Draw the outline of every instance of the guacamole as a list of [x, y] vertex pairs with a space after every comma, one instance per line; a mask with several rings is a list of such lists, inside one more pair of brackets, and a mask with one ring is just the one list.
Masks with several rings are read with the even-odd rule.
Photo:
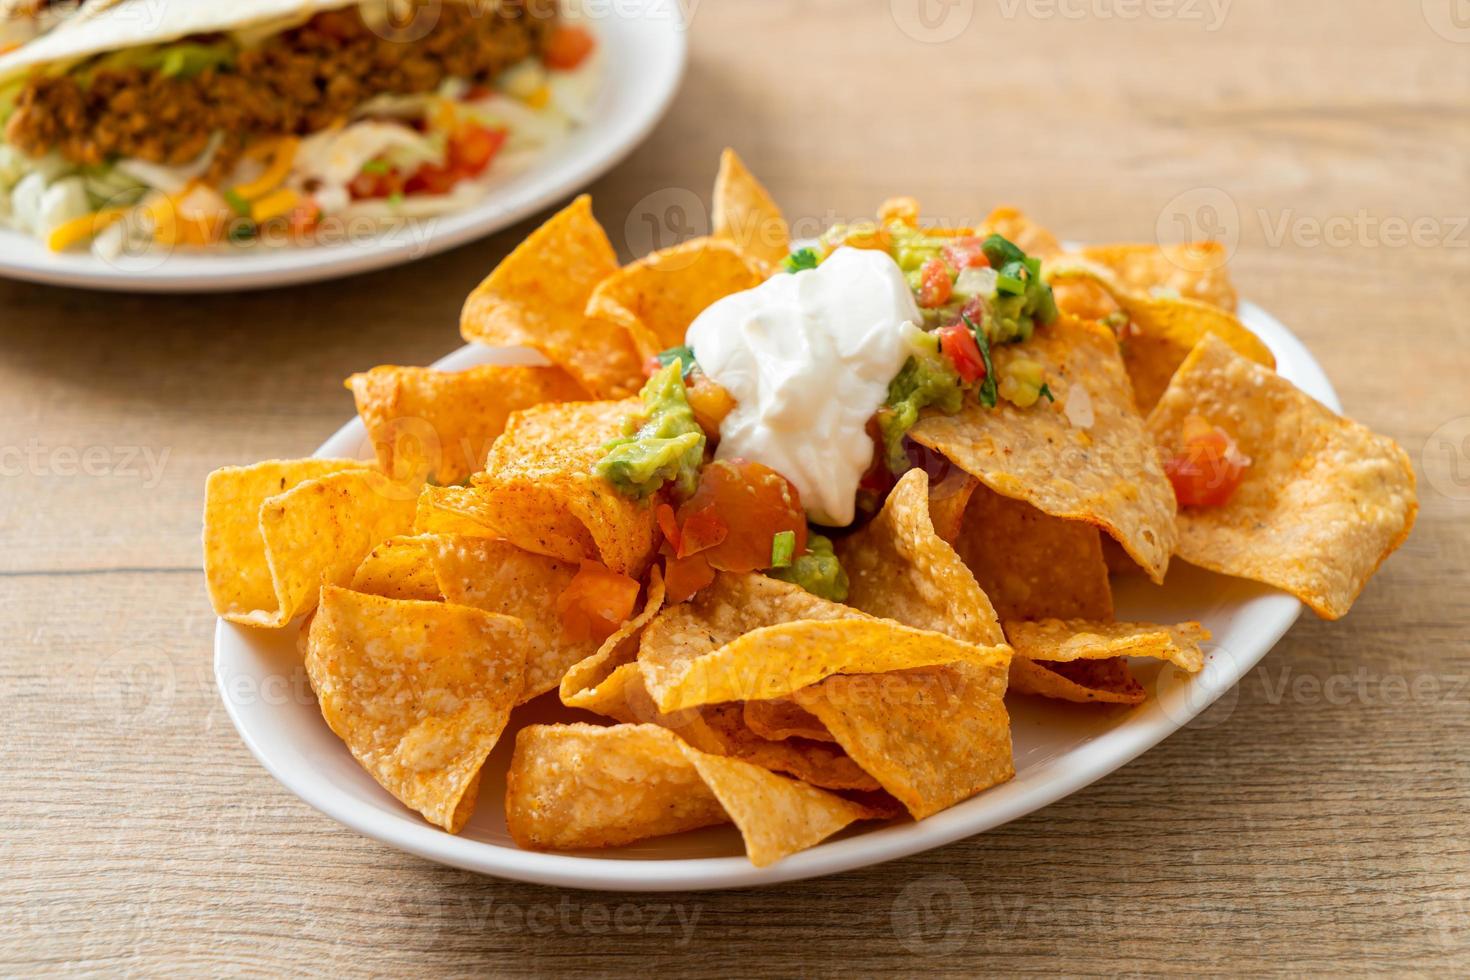
[[810, 593], [835, 602], [843, 602], [847, 599], [849, 584], [848, 577], [834, 552], [831, 540], [820, 534], [808, 532], [806, 553], [795, 557], [790, 566], [768, 570], [768, 575], [800, 586]]
[[649, 379], [639, 394], [646, 410], [640, 415], [629, 419], [625, 426], [627, 434], [606, 444], [606, 455], [593, 466], [593, 473], [611, 484], [622, 494], [639, 499], [649, 496], [670, 481], [681, 495], [692, 494], [698, 483], [699, 472], [703, 463], [706, 438], [689, 405], [682, 375], [682, 361], [676, 357]]
[[890, 383], [886, 402], [878, 411], [876, 418], [883, 445], [885, 463], [892, 474], [902, 474], [910, 468], [903, 444], [904, 435], [918, 420], [921, 409], [933, 405], [947, 414], [958, 412], [963, 405], [964, 391], [959, 374], [940, 353], [938, 343], [931, 333], [917, 340], [925, 349], [914, 354]]

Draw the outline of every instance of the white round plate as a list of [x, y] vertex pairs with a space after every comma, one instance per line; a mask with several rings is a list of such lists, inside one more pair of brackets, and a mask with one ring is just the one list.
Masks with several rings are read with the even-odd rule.
[[231, 249], [212, 253], [155, 253], [108, 262], [86, 251], [53, 253], [31, 236], [0, 227], [0, 275], [58, 285], [136, 292], [194, 292], [264, 288], [334, 278], [409, 262], [493, 233], [561, 200], [610, 169], [645, 138], [665, 112], [682, 79], [687, 53], [686, 26], [678, 4], [660, 0], [624, 0], [615, 4], [599, 4], [586, 20], [599, 37], [603, 75], [587, 121], [523, 170], [493, 185], [482, 199], [462, 211], [414, 222], [370, 238], [298, 248]]
[[[934, 848], [1006, 823], [1081, 789], [1138, 756], [1195, 717], [1240, 680], [1293, 624], [1302, 607], [1295, 598], [1254, 583], [1213, 574], [1175, 561], [1162, 588], [1134, 575], [1114, 583], [1118, 618], [1168, 623], [1198, 618], [1214, 634], [1204, 670], [1191, 677], [1163, 664], [1137, 662], [1135, 671], [1153, 696], [1135, 709], [1073, 705], [1022, 696], [1010, 698], [1016, 778], [920, 822], [860, 826], [764, 869], [751, 866], [733, 827], [716, 828], [650, 840], [619, 849], [571, 854], [541, 853], [516, 849], [504, 826], [504, 777], [516, 729], [528, 723], [571, 719], [575, 713], [558, 705], [554, 691], [519, 709], [488, 762], [475, 815], [460, 836], [430, 826], [377, 785], [325, 725], [302, 668], [295, 628], [272, 632], [218, 622], [214, 673], [228, 712], [251, 751], [276, 778], [308, 804], [349, 827], [385, 843], [438, 862], [501, 877], [569, 887], [640, 891], [728, 888], [774, 883], [850, 870]], [[1337, 411], [1340, 404], [1324, 373], [1302, 344], [1274, 318], [1252, 304], [1243, 303], [1241, 318], [1274, 351], [1280, 374]], [[435, 365], [452, 371], [483, 363], [528, 363], [526, 353], [465, 346]], [[317, 451], [324, 456], [371, 456], [365, 429], [353, 418]]]

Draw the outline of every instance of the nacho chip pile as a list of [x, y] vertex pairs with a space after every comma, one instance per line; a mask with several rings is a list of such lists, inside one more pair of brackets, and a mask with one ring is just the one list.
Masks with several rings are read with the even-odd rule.
[[[1017, 209], [997, 208], [980, 229], [927, 229], [931, 249], [995, 232], [1042, 260], [1062, 315], [985, 352], [985, 371], [1031, 370], [1046, 381], [1032, 403], [964, 398], [957, 412], [926, 407], [903, 447], [916, 467], [877, 483], [866, 518], [850, 529], [767, 532], [771, 575], [708, 560], [749, 528], [712, 524], [684, 489], [625, 494], [594, 469], [612, 441], [632, 434], [652, 410], [637, 397], [650, 359], [683, 344], [690, 322], [714, 301], [816, 260], [790, 252], [789, 227], [766, 189], [726, 150], [715, 189], [713, 234], [620, 264], [585, 195], [552, 217], [500, 263], [465, 301], [459, 329], [469, 342], [536, 349], [548, 365], [443, 371], [385, 364], [347, 379], [377, 459], [271, 461], [210, 474], [204, 506], [205, 577], [218, 615], [248, 627], [298, 629], [298, 645], [326, 722], [379, 785], [434, 825], [457, 834], [473, 814], [481, 779], [507, 779], [506, 824], [519, 847], [581, 851], [733, 823], [753, 864], [765, 866], [864, 821], [928, 817], [1014, 777], [1008, 696], [1047, 697], [1067, 711], [1126, 710], [1151, 696], [1129, 664], [1151, 660], [1191, 675], [1206, 667], [1209, 632], [1198, 623], [1117, 622], [1110, 575], [1140, 571], [1162, 584], [1173, 558], [1285, 589], [1328, 619], [1344, 614], [1375, 569], [1409, 534], [1417, 506], [1412, 468], [1397, 444], [1327, 410], [1275, 374], [1272, 353], [1234, 317], [1237, 297], [1215, 244], [1094, 246], [1069, 255], [1056, 236]], [[1203, 437], [1233, 484], [1202, 505], [1176, 482]], [[519, 706], [539, 697], [568, 721], [521, 728], [507, 773], [484, 768]], [[841, 563], [841, 603], [809, 592], [779, 570], [803, 559]], [[688, 407], [712, 444], [725, 407], [707, 384]], [[919, 202], [895, 197], [879, 219], [917, 226]]]

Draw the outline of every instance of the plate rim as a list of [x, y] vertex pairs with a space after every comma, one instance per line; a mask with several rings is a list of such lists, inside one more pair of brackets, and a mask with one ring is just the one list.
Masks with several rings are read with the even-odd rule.
[[[600, 132], [599, 143], [570, 156], [563, 147], [552, 146], [525, 171], [509, 177], [506, 186], [493, 189], [464, 209], [439, 216], [452, 224], [447, 230], [431, 232], [422, 242], [375, 239], [358, 247], [285, 250], [266, 254], [281, 261], [257, 268], [254, 259], [227, 255], [193, 255], [169, 273], [166, 259], [156, 270], [130, 271], [107, 265], [90, 253], [51, 253], [34, 237], [4, 226], [0, 232], [0, 276], [44, 285], [112, 292], [150, 294], [195, 294], [268, 289], [339, 279], [415, 262], [503, 230], [565, 199], [607, 173], [643, 143], [670, 109], [687, 72], [689, 54], [688, 25], [662, 11], [661, 0], [624, 0], [603, 21], [622, 26], [599, 31], [604, 39], [618, 38], [619, 48], [641, 55], [645, 49], [634, 46], [635, 30], [662, 45], [659, 59], [633, 57], [636, 97], [629, 97], [630, 110], [594, 120], [573, 133]], [[566, 171], [551, 181], [532, 180], [519, 188], [516, 181], [550, 165], [561, 165]], [[218, 260], [218, 270], [206, 267]], [[619, 49], [608, 49], [609, 58]]]
[[[1274, 591], [1264, 595], [1266, 622], [1251, 625], [1260, 639], [1245, 656], [1231, 655], [1221, 683], [1183, 713], [1162, 707], [1158, 699], [1138, 707], [1125, 722], [1043, 763], [1039, 769], [1048, 779], [1033, 787], [1029, 781], [1003, 783], [922, 821], [900, 823], [821, 843], [765, 868], [756, 868], [743, 856], [654, 859], [598, 857], [533, 851], [450, 835], [419, 820], [407, 810], [392, 816], [364, 805], [326, 779], [302, 779], [276, 761], [257, 740], [240, 706], [225, 694], [231, 681], [226, 648], [244, 628], [217, 619], [215, 635], [214, 679], [227, 713], [249, 750], [266, 770], [302, 801], [346, 827], [385, 844], [435, 862], [496, 877], [560, 887], [627, 892], [727, 889], [777, 884], [863, 868], [934, 849], [995, 828], [1065, 798], [1121, 768], [1193, 721], [1261, 661], [1296, 621], [1305, 607], [1292, 596]], [[1252, 302], [1241, 301], [1239, 314], [1290, 370], [1284, 376], [1335, 411], [1342, 411], [1339, 398], [1322, 368], [1303, 343], [1275, 317]], [[432, 367], [454, 370], [482, 362], [490, 349], [466, 344], [436, 361]], [[342, 441], [366, 439], [360, 420], [352, 418], [318, 448], [317, 455], [339, 454]]]

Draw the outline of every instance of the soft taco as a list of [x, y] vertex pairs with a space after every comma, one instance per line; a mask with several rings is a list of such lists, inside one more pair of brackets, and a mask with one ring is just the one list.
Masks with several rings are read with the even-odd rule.
[[212, 246], [229, 243], [301, 244], [351, 234], [350, 228], [459, 210], [480, 196], [489, 181], [529, 163], [540, 150], [566, 133], [585, 112], [596, 68], [592, 33], [565, 18], [554, 0], [265, 0], [223, 4], [170, 0], [126, 0], [69, 22], [0, 58], [0, 220], [61, 250], [90, 242], [105, 254], [144, 237], [167, 246]]

